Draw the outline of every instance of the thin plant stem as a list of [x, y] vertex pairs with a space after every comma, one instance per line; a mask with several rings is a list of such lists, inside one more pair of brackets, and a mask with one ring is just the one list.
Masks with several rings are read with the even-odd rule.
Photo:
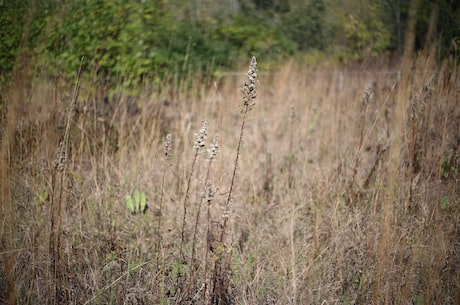
[[[68, 109], [66, 121], [66, 126], [63, 139], [60, 144], [53, 164], [55, 170], [52, 181], [52, 189], [54, 194], [57, 187], [57, 203], [54, 195], [51, 197], [51, 215], [49, 248], [51, 259], [51, 266], [50, 266], [54, 281], [52, 297], [52, 302], [56, 304], [62, 302], [63, 293], [65, 293], [62, 281], [64, 280], [64, 266], [62, 266], [62, 245], [61, 236], [63, 215], [62, 214], [63, 196], [65, 185], [65, 180], [67, 169], [69, 146], [70, 129], [72, 118], [78, 97], [80, 85], [80, 76], [84, 57], [82, 57], [78, 71], [75, 78], [75, 82], [70, 105]], [[56, 186], [56, 175], [59, 175], [59, 184]]]
[[196, 162], [199, 153], [201, 149], [205, 146], [205, 142], [207, 135], [207, 128], [208, 124], [207, 121], [203, 121], [203, 124], [196, 136], [194, 144], [195, 153], [194, 155], [190, 172], [188, 176], [186, 190], [184, 198], [183, 207], [183, 216], [181, 232], [180, 254], [183, 261], [185, 261], [185, 254], [183, 253], [183, 249], [185, 242], [185, 229], [188, 203], [187, 202], [189, 195], [191, 184], [191, 179], [193, 175]]
[[185, 261], [185, 255], [183, 251], [183, 249], [185, 242], [185, 229], [187, 213], [187, 206], [188, 208], [187, 202], [189, 195], [190, 188], [191, 184], [191, 179], [193, 175], [194, 169], [198, 155], [198, 151], [196, 151], [194, 155], [191, 167], [191, 170], [188, 176], [186, 190], [184, 198], [183, 207], [183, 215], [181, 231], [181, 232], [180, 255], [183, 261], [184, 259]]
[[237, 146], [236, 157], [234, 162], [234, 166], [231, 180], [230, 184], [230, 188], [228, 194], [225, 206], [224, 217], [221, 234], [220, 236], [220, 240], [221, 244], [224, 241], [225, 233], [228, 223], [228, 215], [231, 203], [234, 186], [237, 169], [241, 146], [243, 141], [243, 137], [246, 120], [246, 114], [244, 114], [243, 117], [240, 130], [240, 134], [238, 144]]
[[[171, 134], [167, 134], [164, 141], [165, 151], [164, 167], [163, 170], [161, 186], [160, 195], [159, 209], [158, 216], [157, 234], [156, 257], [156, 265], [159, 269], [159, 273], [161, 278], [162, 284], [160, 288], [160, 299], [163, 299], [164, 293], [164, 276], [165, 278], [164, 269], [164, 261], [163, 256], [160, 263], [160, 255], [162, 256], [163, 253], [162, 248], [162, 240], [161, 225], [162, 209], [164, 194], [164, 190], [166, 174], [170, 159], [172, 155], [172, 143]], [[155, 284], [153, 287], [155, 291]]]

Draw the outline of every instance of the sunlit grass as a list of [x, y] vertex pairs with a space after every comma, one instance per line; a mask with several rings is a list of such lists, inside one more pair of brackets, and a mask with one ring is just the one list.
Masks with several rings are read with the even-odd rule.
[[[240, 94], [245, 78], [226, 77], [209, 86], [197, 80], [187, 89], [178, 89], [165, 82], [161, 93], [145, 91], [133, 98], [121, 89], [116, 100], [103, 101], [104, 94], [85, 82], [81, 84], [79, 97], [71, 116], [64, 183], [60, 185], [62, 209], [58, 215], [53, 211], [58, 194], [53, 184], [55, 152], [65, 135], [65, 122], [72, 100], [72, 87], [43, 80], [25, 89], [21, 79], [12, 84], [12, 92], [28, 90], [23, 100], [9, 94], [6, 122], [2, 127], [2, 185], [12, 205], [2, 204], [2, 239], [7, 242], [0, 254], [2, 270], [15, 272], [8, 283], [2, 276], [1, 287], [13, 283], [19, 304], [326, 304], [431, 303], [454, 304], [460, 302], [459, 195], [458, 175], [460, 107], [457, 69], [445, 66], [427, 70], [419, 62], [417, 72], [383, 73], [377, 67], [361, 67], [361, 71], [315, 71], [289, 64], [275, 74], [258, 73], [256, 105]], [[428, 82], [432, 92], [417, 109], [417, 125], [412, 118], [413, 98], [423, 93]], [[218, 135], [219, 141], [211, 143], [202, 136], [205, 121], [206, 134]], [[172, 143], [169, 148], [163, 143], [169, 133]], [[210, 165], [212, 147], [219, 149]], [[52, 223], [60, 222], [60, 230]]]

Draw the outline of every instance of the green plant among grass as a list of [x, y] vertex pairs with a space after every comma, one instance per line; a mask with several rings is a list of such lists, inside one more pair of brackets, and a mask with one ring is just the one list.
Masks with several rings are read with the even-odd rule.
[[447, 195], [443, 195], [441, 198], [441, 209], [444, 210], [449, 206], [449, 196]]
[[47, 190], [44, 190], [39, 193], [36, 193], [34, 196], [34, 206], [45, 203], [49, 198], [49, 194]]
[[442, 160], [441, 167], [441, 171], [442, 177], [446, 179], [447, 178], [451, 175], [455, 175], [458, 171], [459, 165], [459, 160], [457, 156], [456, 155], [456, 151], [454, 150], [451, 150], [444, 152], [444, 156]]
[[125, 198], [126, 205], [128, 209], [132, 214], [145, 213], [145, 212], [147, 208], [147, 203], [146, 196], [144, 192], [140, 193], [137, 188], [133, 193], [132, 195], [126, 195]]

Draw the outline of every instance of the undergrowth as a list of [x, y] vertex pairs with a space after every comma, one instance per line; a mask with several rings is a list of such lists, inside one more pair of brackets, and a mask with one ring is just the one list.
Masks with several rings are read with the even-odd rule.
[[209, 87], [196, 82], [186, 90], [170, 90], [166, 82], [161, 93], [147, 90], [135, 97], [122, 90], [110, 96], [77, 78], [70, 85], [60, 80], [30, 79], [19, 73], [11, 81], [1, 124], [2, 216], [0, 262], [0, 295], [6, 304], [443, 304], [460, 304], [460, 216], [459, 161], [460, 127], [459, 80], [457, 68], [445, 65], [432, 68], [430, 60], [413, 62], [416, 69], [393, 74], [378, 72], [384, 68], [369, 67], [337, 73], [323, 73], [288, 64], [275, 74], [257, 74], [255, 57], [244, 80], [227, 77]]

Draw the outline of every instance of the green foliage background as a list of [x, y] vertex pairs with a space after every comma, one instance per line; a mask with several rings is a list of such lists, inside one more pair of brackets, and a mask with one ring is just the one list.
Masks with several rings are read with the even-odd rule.
[[[12, 71], [18, 54], [22, 52], [38, 71], [51, 75], [66, 75], [73, 74], [81, 59], [85, 57], [83, 70], [109, 82], [122, 80], [135, 84], [146, 78], [162, 79], [167, 75], [185, 75], [191, 72], [212, 75], [222, 70], [235, 68], [243, 58], [245, 63], [250, 55], [262, 57], [266, 68], [290, 57], [302, 58], [307, 53], [318, 52], [324, 58], [338, 59], [345, 63], [371, 56], [376, 57], [400, 55], [402, 51], [402, 43], [408, 14], [409, 0], [344, 1], [334, 0], [301, 1], [297, 0], [282, 1], [268, 0], [236, 0], [220, 1], [220, 6], [211, 1], [147, 0], [78, 0], [68, 1], [46, 0], [1, 0], [0, 5], [0, 70], [3, 80]], [[438, 46], [440, 59], [452, 54], [458, 59], [457, 47], [460, 41], [460, 19], [459, 6], [454, 0], [441, 0], [435, 1], [421, 0], [419, 7], [416, 37], [416, 48], [423, 49], [432, 11], [438, 12], [435, 42]]]
[[14, 63], [17, 50], [20, 43], [23, 30], [23, 25], [26, 9], [26, 5], [19, 1], [6, 2], [0, 11], [0, 35], [1, 39], [0, 50], [0, 71], [2, 74], [11, 70]]

